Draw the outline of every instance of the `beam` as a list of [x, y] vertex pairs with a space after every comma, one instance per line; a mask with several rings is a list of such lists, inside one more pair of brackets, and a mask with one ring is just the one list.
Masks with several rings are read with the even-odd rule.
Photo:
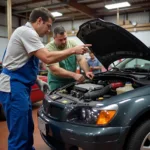
[[141, 5], [139, 6], [144, 5], [146, 6], [149, 2], [150, 4], [149, 0], [145, 2], [144, 1], [138, 2], [130, 2], [132, 6], [133, 5]]
[[[72, 21], [72, 18], [63, 18], [59, 17], [61, 18], [56, 18], [56, 21], [54, 21], [58, 23], [59, 22], [69, 21]], [[86, 16], [84, 16], [80, 15], [82, 16], [77, 16], [73, 19], [76, 20], [81, 20], [86, 19], [90, 19], [90, 17]]]
[[12, 32], [12, 6], [11, 8], [12, 1], [11, 0], [7, 0], [7, 25], [8, 35], [8, 39], [10, 39]]
[[[75, 0], [69, 0], [67, 4], [68, 5], [71, 7], [75, 8], [77, 10], [82, 13], [83, 13], [88, 16], [92, 18], [95, 18], [95, 14], [96, 12], [85, 5], [77, 3], [77, 1]], [[58, 0], [62, 2], [64, 0]]]
[[81, 14], [80, 15], [82, 14], [77, 11], [71, 11], [73, 12], [69, 12], [63, 13], [63, 16], [72, 15], [72, 16], [77, 14]]
[[[56, 3], [49, 5], [45, 5], [41, 7], [50, 8], [56, 7], [57, 9], [57, 5], [59, 7], [63, 7], [67, 5], [67, 3], [65, 2], [61, 2], [63, 3]], [[32, 8], [21, 10], [14, 11], [14, 14], [22, 13], [29, 12], [30, 12], [34, 9], [38, 7], [33, 7], [35, 8]]]
[[130, 29], [125, 29], [130, 32], [143, 31], [149, 31], [150, 29], [150, 27], [146, 27], [136, 28], [137, 27]]
[[[85, 1], [78, 1], [78, 3], [81, 3], [86, 5], [90, 5], [100, 3], [104, 3], [104, 0], [96, 0], [90, 1], [92, 0], [89, 0]], [[111, 0], [111, 2], [112, 2], [112, 1]]]
[[34, 4], [40, 2], [48, 1], [50, 0], [32, 0], [27, 2], [17, 3], [13, 4], [12, 7], [25, 6], [23, 5]]
[[[0, 27], [6, 27], [7, 29], [7, 25], [0, 24]], [[11, 28], [16, 29], [16, 27], [13, 27]]]
[[0, 36], [0, 38], [7, 38], [8, 40], [8, 37], [6, 36]]
[[[60, 11], [66, 9], [68, 9], [68, 6], [64, 6], [64, 7], [50, 8], [47, 9], [52, 12], [53, 11]], [[24, 16], [25, 19], [26, 17], [26, 12], [22, 13], [17, 15]], [[29, 12], [27, 17], [29, 18], [30, 13]]]
[[56, 10], [60, 11], [66, 9], [70, 8], [68, 7], [70, 6], [65, 6], [63, 7], [51, 8], [48, 9], [51, 11], [58, 11]]
[[135, 26], [131, 24], [129, 25], [122, 25], [121, 27], [125, 28], [126, 29], [137, 28], [141, 28], [150, 27], [150, 23], [146, 23], [144, 24], [138, 24]]
[[86, 15], [82, 15], [78, 12], [76, 13], [66, 13], [62, 16], [67, 17], [69, 17], [73, 19], [74, 17], [79, 16], [84, 16]]

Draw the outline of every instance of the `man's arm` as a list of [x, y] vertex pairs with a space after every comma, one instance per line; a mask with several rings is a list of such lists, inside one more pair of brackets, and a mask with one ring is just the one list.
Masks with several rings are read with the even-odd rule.
[[55, 75], [58, 76], [66, 78], [74, 78], [72, 77], [76, 74], [75, 73], [64, 69], [65, 68], [61, 68], [58, 63], [54, 63], [56, 64], [49, 65], [48, 69]]
[[57, 63], [56, 64], [50, 65], [48, 68], [54, 75], [66, 78], [72, 78], [76, 80], [78, 82], [82, 82], [84, 80], [84, 76], [80, 74], [77, 74], [77, 73], [66, 70], [58, 66], [60, 65]]
[[82, 55], [77, 55], [77, 60], [81, 68], [85, 73], [88, 72], [89, 72], [89, 67], [87, 62], [84, 56]]
[[81, 68], [85, 73], [88, 78], [92, 79], [94, 76], [92, 72], [89, 72], [89, 67], [87, 62], [84, 56], [82, 55], [77, 55], [77, 60]]
[[61, 51], [55, 51], [49, 52], [47, 48], [43, 48], [38, 50], [34, 52], [31, 53], [34, 55], [42, 61], [47, 64], [55, 63], [60, 61], [64, 59], [73, 54], [83, 54], [87, 52], [87, 48], [85, 47], [90, 46], [92, 45], [90, 44], [84, 44], [86, 45], [82, 45], [71, 48]]

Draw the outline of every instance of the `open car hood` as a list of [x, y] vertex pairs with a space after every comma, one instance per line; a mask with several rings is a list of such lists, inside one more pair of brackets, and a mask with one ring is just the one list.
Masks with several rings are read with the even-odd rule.
[[81, 25], [77, 34], [77, 36], [83, 43], [92, 44], [92, 48], [91, 46], [90, 49], [95, 55], [103, 65], [107, 70], [109, 66], [109, 65], [115, 61], [122, 58], [142, 58], [148, 60], [150, 60], [150, 49], [143, 43], [133, 35], [126, 30], [119, 26], [115, 24], [99, 19], [95, 19], [87, 22]]

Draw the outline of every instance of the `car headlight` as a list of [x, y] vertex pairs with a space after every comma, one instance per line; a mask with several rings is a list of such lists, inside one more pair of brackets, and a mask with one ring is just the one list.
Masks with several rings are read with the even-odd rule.
[[69, 114], [67, 119], [69, 122], [76, 123], [84, 124], [99, 125], [106, 125], [113, 119], [116, 114], [118, 110], [118, 105], [114, 104], [112, 105], [110, 105], [106, 107], [101, 108], [93, 107], [95, 108], [91, 107], [85, 107], [81, 106], [76, 108], [72, 111]]

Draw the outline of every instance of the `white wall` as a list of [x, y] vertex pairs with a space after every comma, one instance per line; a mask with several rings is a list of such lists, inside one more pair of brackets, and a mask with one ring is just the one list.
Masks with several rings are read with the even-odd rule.
[[149, 47], [150, 47], [150, 31], [140, 31], [136, 32], [132, 32], [132, 34], [142, 41], [143, 43]]

